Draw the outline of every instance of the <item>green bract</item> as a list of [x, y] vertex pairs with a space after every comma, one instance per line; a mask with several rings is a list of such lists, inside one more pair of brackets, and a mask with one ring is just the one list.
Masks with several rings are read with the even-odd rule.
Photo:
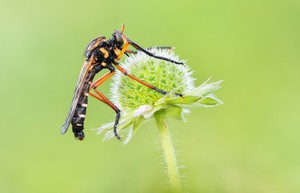
[[[212, 107], [223, 103], [213, 95], [214, 91], [220, 88], [221, 81], [209, 83], [209, 79], [196, 88], [194, 85], [194, 78], [191, 77], [191, 72], [187, 64], [183, 65], [176, 64], [162, 60], [156, 59], [141, 52], [137, 52], [139, 53], [132, 55], [124, 62], [119, 64], [128, 71], [127, 72], [144, 81], [162, 90], [169, 92], [167, 95], [163, 95], [133, 80], [119, 72], [114, 76], [111, 90], [112, 96], [112, 101], [121, 111], [121, 118], [118, 127], [118, 133], [123, 134], [121, 133], [127, 132], [127, 136], [124, 143], [128, 142], [139, 127], [144, 121], [151, 118], [156, 112], [163, 110], [167, 112], [167, 116], [171, 116], [184, 119], [183, 115], [189, 112], [188, 108], [196, 106]], [[149, 51], [157, 55], [179, 61], [179, 58], [171, 50], [151, 49]], [[114, 122], [111, 122], [102, 126], [96, 130], [100, 133], [105, 130], [106, 132], [104, 140], [110, 139], [114, 137], [113, 128]], [[174, 93], [180, 93], [184, 95], [183, 97], [176, 96]]]

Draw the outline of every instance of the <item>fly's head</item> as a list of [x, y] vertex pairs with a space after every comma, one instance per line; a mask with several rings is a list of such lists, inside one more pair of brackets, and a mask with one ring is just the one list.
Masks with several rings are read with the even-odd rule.
[[116, 30], [113, 34], [113, 38], [112, 41], [113, 39], [113, 44], [114, 44], [116, 48], [121, 49], [126, 41], [126, 39], [123, 34], [122, 32]]
[[117, 64], [123, 54], [120, 55], [122, 48], [123, 50], [125, 45], [126, 48], [125, 49], [126, 49], [128, 45], [125, 44], [128, 44], [128, 39], [124, 34], [124, 25], [122, 25], [122, 27], [121, 31], [117, 30], [116, 29], [112, 35], [112, 40], [111, 38], [112, 46], [112, 50], [115, 56], [113, 63], [116, 64]]

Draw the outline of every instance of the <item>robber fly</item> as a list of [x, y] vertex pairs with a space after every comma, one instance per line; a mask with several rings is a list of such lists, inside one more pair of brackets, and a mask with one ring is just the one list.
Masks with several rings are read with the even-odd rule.
[[[122, 25], [121, 31], [115, 30], [110, 40], [102, 36], [96, 38], [89, 43], [84, 52], [86, 58], [82, 66], [75, 89], [70, 109], [65, 122], [61, 129], [62, 135], [66, 133], [70, 124], [72, 124], [72, 128], [75, 138], [79, 140], [83, 140], [85, 136], [83, 131], [87, 105], [88, 105], [88, 97], [89, 95], [109, 105], [116, 113], [116, 117], [113, 130], [116, 138], [121, 139], [117, 132], [117, 127], [120, 117], [120, 109], [116, 106], [99, 91], [96, 89], [105, 81], [115, 74], [115, 68], [122, 72], [123, 74], [140, 83], [162, 94], [167, 94], [167, 92], [153, 86], [133, 76], [120, 66], [118, 62], [124, 54], [128, 55], [128, 53], [133, 53], [136, 51], [127, 50], [128, 46], [130, 45], [136, 49], [152, 57], [174, 63], [183, 65], [183, 63], [167, 58], [156, 55], [143, 48], [136, 43], [127, 38], [124, 34], [124, 25]], [[103, 69], [107, 69], [110, 71], [93, 82], [94, 76]], [[91, 89], [96, 92], [92, 94]], [[181, 94], [177, 94], [178, 96], [182, 96]]]

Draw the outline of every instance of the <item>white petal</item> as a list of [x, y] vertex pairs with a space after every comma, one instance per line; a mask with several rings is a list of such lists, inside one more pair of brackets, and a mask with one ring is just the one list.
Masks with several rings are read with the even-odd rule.
[[139, 106], [139, 108], [137, 110], [136, 109], [132, 116], [136, 117], [137, 116], [143, 115], [152, 110], [153, 107], [150, 105], [143, 105]]
[[124, 144], [127, 144], [131, 139], [133, 135], [133, 127], [130, 127], [128, 132], [127, 135], [126, 140], [125, 138]]
[[106, 141], [113, 138], [115, 136], [113, 131], [111, 130], [110, 130], [106, 132], [104, 137], [103, 141]]

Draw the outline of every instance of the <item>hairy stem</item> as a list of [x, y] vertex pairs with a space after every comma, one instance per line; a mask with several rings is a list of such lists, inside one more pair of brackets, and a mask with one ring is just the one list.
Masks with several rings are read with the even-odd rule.
[[166, 164], [170, 182], [172, 189], [177, 192], [181, 192], [181, 184], [178, 167], [176, 157], [175, 151], [171, 137], [166, 122], [166, 112], [163, 110], [156, 112], [155, 115], [156, 122], [158, 126], [160, 134], [164, 156]]

